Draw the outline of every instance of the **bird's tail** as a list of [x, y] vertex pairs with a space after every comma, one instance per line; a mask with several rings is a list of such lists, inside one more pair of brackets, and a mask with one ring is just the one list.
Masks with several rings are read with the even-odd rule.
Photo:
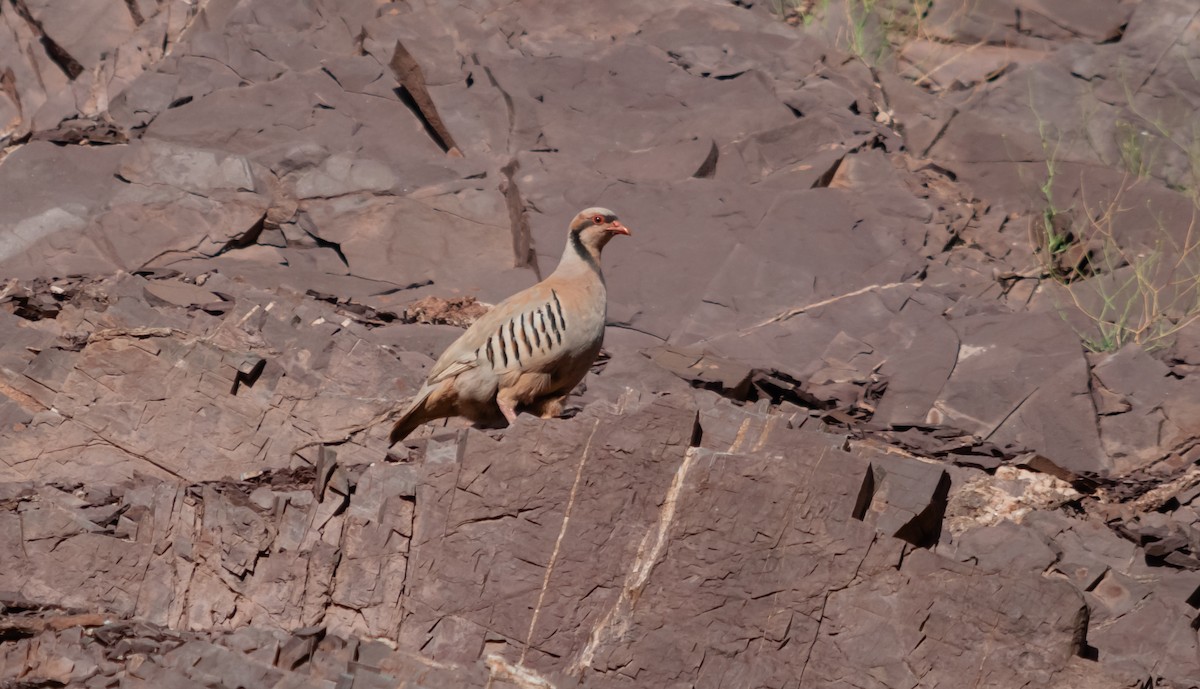
[[424, 386], [413, 399], [406, 410], [394, 424], [389, 436], [389, 446], [393, 445], [407, 437], [419, 426], [429, 420], [425, 412], [425, 403], [432, 391], [432, 387]]

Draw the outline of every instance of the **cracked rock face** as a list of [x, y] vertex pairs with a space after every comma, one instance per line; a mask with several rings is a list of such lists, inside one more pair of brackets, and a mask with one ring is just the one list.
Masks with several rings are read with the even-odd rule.
[[[15, 0], [0, 4], [0, 686], [247, 687], [1192, 687], [1200, 669], [1200, 213], [1194, 120], [1200, 13], [1181, 0], [928, 2], [918, 17], [905, 2], [753, 3], [378, 2]], [[593, 204], [616, 209], [637, 233], [603, 257], [609, 296], [606, 348], [560, 418], [479, 431], [456, 419], [426, 426], [389, 454], [387, 423], [445, 347], [493, 304], [553, 271], [571, 215]]]

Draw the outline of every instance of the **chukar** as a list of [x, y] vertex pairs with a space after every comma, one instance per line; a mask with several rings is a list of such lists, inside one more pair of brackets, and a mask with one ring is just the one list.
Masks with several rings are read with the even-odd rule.
[[562, 413], [562, 401], [585, 376], [602, 346], [606, 316], [606, 289], [600, 266], [601, 250], [615, 234], [630, 235], [611, 210], [593, 207], [580, 212], [570, 224], [567, 244], [557, 270], [543, 281], [504, 300], [476, 322], [441, 355], [427, 379], [391, 431], [390, 440], [394, 445], [423, 423], [460, 414], [478, 423], [498, 421], [497, 410], [511, 424], [519, 411], [529, 411], [547, 419]]

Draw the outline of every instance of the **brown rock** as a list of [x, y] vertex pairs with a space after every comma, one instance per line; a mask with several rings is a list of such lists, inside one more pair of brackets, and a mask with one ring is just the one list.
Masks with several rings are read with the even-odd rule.
[[[506, 5], [246, 2], [14, 0], [0, 8], [0, 566], [0, 622], [0, 683], [165, 687], [873, 686], [1190, 686], [1196, 674], [1198, 401], [1187, 267], [1194, 252], [1195, 6], [1182, 0], [934, 2], [922, 16], [888, 3], [793, 3], [785, 23], [769, 3], [519, 2]], [[595, 204], [618, 209], [635, 238], [606, 257], [609, 300], [607, 347], [560, 419], [524, 419], [498, 432], [431, 426], [402, 457], [384, 454], [386, 419], [479, 304], [494, 303], [549, 272], [562, 249], [564, 218]], [[1144, 347], [1085, 355], [1098, 323], [1085, 314], [1131, 278], [1154, 275], [1128, 315], [1162, 317], [1183, 329]], [[1048, 210], [1070, 240], [1050, 255], [1038, 232]], [[1043, 269], [1084, 261], [1096, 272], [1063, 286]]]

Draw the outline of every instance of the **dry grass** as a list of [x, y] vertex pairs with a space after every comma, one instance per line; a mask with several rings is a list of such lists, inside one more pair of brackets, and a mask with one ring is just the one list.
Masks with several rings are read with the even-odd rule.
[[1120, 242], [1114, 230], [1118, 216], [1130, 209], [1121, 207], [1122, 199], [1130, 187], [1123, 184], [1108, 202], [1099, 204], [1093, 214], [1085, 195], [1081, 203], [1087, 214], [1084, 226], [1074, 228], [1076, 241], [1089, 248], [1082, 260], [1060, 279], [1073, 306], [1094, 325], [1093, 333], [1080, 333], [1085, 346], [1092, 351], [1114, 351], [1129, 343], [1136, 343], [1150, 350], [1166, 346], [1179, 330], [1200, 319], [1200, 235], [1197, 231], [1198, 206], [1194, 203], [1190, 221], [1180, 239], [1156, 218], [1157, 225], [1149, 234], [1154, 237], [1153, 245], [1132, 247]]
[[[772, 9], [787, 23], [806, 27], [823, 20], [837, 19], [826, 25], [837, 27], [834, 44], [869, 64], [877, 65], [894, 53], [902, 43], [924, 35], [923, 22], [933, 0], [846, 0], [836, 3], [826, 0], [773, 0]], [[835, 18], [829, 15], [835, 11]]]

